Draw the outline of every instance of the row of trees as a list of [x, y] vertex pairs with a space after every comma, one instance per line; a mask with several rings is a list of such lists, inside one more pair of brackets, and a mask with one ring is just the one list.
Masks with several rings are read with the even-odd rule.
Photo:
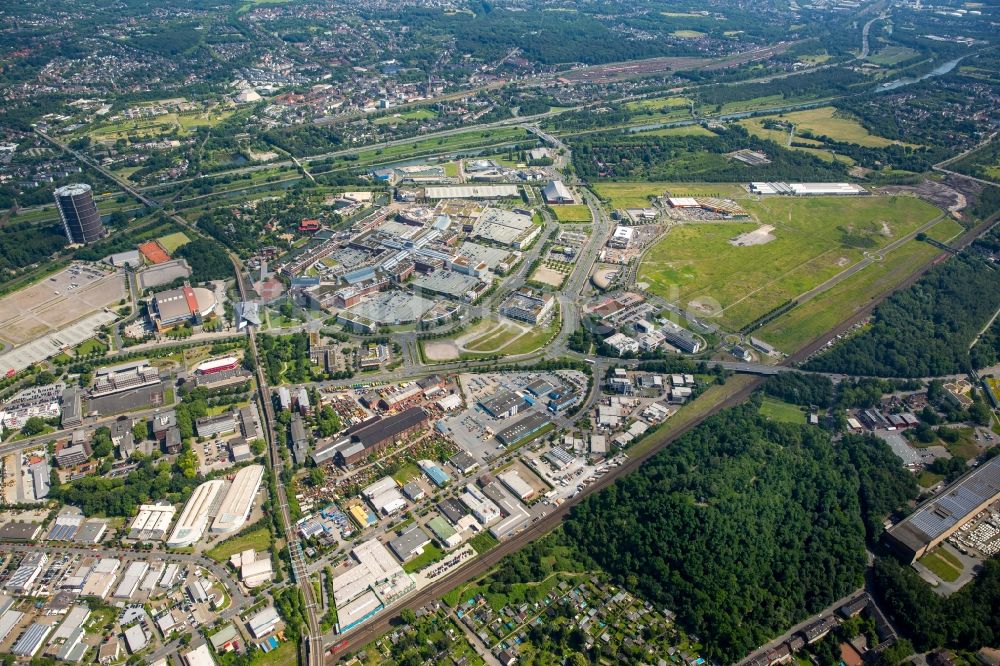
[[1000, 273], [976, 253], [963, 253], [934, 268], [910, 288], [896, 293], [876, 308], [871, 326], [809, 361], [804, 367], [809, 370], [892, 377], [917, 377], [940, 376], [969, 371], [972, 366], [969, 351], [971, 343], [1000, 306]]

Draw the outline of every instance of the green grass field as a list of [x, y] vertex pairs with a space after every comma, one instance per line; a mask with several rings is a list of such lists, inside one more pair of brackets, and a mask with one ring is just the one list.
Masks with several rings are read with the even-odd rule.
[[476, 334], [464, 343], [466, 350], [461, 352], [460, 359], [466, 360], [499, 353], [508, 356], [526, 354], [537, 350], [549, 341], [559, 329], [559, 317], [555, 315], [550, 323], [544, 326], [533, 326], [527, 333], [521, 334], [521, 327], [512, 323], [506, 323], [502, 326], [497, 326], [498, 320], [492, 317], [485, 319], [463, 335]]
[[418, 571], [435, 562], [443, 558], [445, 554], [443, 550], [432, 542], [424, 547], [423, 552], [412, 560], [403, 564], [403, 569], [408, 573], [412, 573]]
[[108, 351], [108, 346], [95, 338], [90, 338], [76, 347], [74, 351], [77, 356], [85, 356], [94, 353], [104, 353]]
[[133, 120], [122, 120], [103, 124], [80, 132], [74, 136], [89, 135], [94, 142], [111, 142], [124, 138], [132, 137], [136, 138], [155, 137], [177, 131], [179, 136], [188, 136], [193, 129], [200, 127], [213, 127], [232, 115], [233, 111], [209, 112], [192, 111], [180, 113], [169, 113], [153, 117]]
[[[787, 353], [792, 353], [831, 329], [868, 304], [874, 298], [893, 289], [907, 278], [915, 268], [939, 254], [940, 250], [926, 243], [912, 240], [886, 255], [884, 261], [871, 264], [828, 290], [769, 323], [754, 334]], [[944, 243], [962, 232], [962, 227], [954, 220], [946, 219], [933, 226], [928, 235]]]
[[772, 420], [788, 423], [800, 424], [805, 423], [805, 415], [799, 406], [785, 402], [781, 400], [769, 397], [764, 397], [759, 410], [760, 414]]
[[592, 221], [589, 207], [585, 204], [570, 204], [568, 205], [556, 205], [551, 207], [558, 221], [562, 223], [591, 223]]
[[403, 485], [412, 479], [420, 476], [421, 471], [415, 464], [409, 463], [399, 469], [391, 475], [394, 480], [401, 485]]
[[226, 540], [205, 553], [211, 559], [221, 562], [228, 560], [232, 555], [251, 548], [257, 551], [266, 551], [270, 549], [272, 539], [270, 529], [263, 528]]
[[487, 331], [481, 336], [471, 340], [464, 347], [470, 351], [484, 353], [494, 353], [500, 350], [521, 334], [522, 330], [517, 325], [504, 323]]
[[189, 237], [183, 232], [175, 232], [159, 238], [157, 240], [164, 248], [171, 255], [180, 247], [190, 242]]
[[648, 207], [652, 196], [663, 196], [666, 192], [673, 196], [699, 196], [732, 197], [747, 196], [747, 192], [737, 183], [701, 183], [637, 182], [604, 182], [593, 184], [593, 190], [601, 199], [610, 201], [610, 207], [615, 209]]
[[639, 271], [639, 280], [648, 283], [650, 291], [705, 313], [719, 312], [722, 326], [738, 329], [792, 298], [804, 293], [836, 275], [861, 259], [865, 251], [876, 250], [909, 233], [939, 214], [937, 209], [913, 197], [878, 197], [769, 198], [760, 201], [744, 200], [743, 204], [760, 223], [774, 226], [775, 239], [764, 244], [736, 247], [729, 240], [757, 228], [757, 223], [692, 224], [676, 226], [646, 254]]
[[918, 485], [923, 488], [931, 488], [944, 479], [943, 475], [923, 470], [917, 478]]
[[891, 66], [914, 57], [919, 54], [917, 51], [908, 47], [897, 45], [888, 45], [870, 56], [866, 59], [872, 63], [884, 66]]
[[661, 128], [657, 129], [640, 131], [634, 134], [644, 136], [708, 136], [706, 137], [716, 136], [716, 134], [702, 125], [693, 124], [674, 127]]
[[667, 97], [663, 98], [655, 98], [638, 101], [629, 102], [625, 105], [627, 110], [632, 111], [659, 111], [664, 109], [683, 108], [689, 108], [691, 103], [691, 99], [686, 97]]
[[416, 121], [435, 118], [437, 114], [432, 110], [425, 108], [418, 108], [409, 111], [405, 111], [377, 118], [371, 122], [377, 125], [384, 125]]
[[700, 38], [705, 36], [705, 33], [694, 30], [676, 30], [672, 32], [673, 36], [681, 38], [690, 39], [695, 39]]
[[[832, 139], [870, 147], [882, 147], [896, 143], [888, 139], [872, 134], [854, 118], [837, 116], [835, 107], [827, 106], [784, 114], [780, 116], [764, 116], [757, 118], [744, 120], [739, 123], [756, 135], [772, 139], [783, 145], [787, 144], [787, 132], [763, 129], [762, 120], [769, 119], [786, 121], [795, 125], [796, 133], [807, 131], [818, 136], [826, 136]], [[802, 137], [795, 137], [796, 142], [810, 142]]]
[[959, 577], [964, 567], [962, 566], [961, 561], [949, 552], [939, 547], [929, 553], [918, 561], [925, 566], [945, 582], [955, 582]]

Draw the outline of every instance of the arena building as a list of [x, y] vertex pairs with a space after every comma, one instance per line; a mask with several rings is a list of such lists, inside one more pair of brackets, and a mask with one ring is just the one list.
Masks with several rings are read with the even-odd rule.
[[213, 292], [207, 289], [198, 287], [193, 288], [186, 284], [179, 288], [158, 293], [152, 298], [150, 311], [153, 324], [161, 331], [186, 323], [200, 324], [208, 316], [213, 312], [216, 306], [216, 300]]

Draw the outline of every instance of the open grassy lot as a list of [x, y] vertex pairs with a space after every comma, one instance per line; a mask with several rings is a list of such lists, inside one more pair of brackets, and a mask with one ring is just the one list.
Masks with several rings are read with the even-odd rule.
[[785, 402], [781, 400], [769, 397], [764, 397], [759, 412], [763, 415], [772, 420], [789, 423], [801, 424], [805, 422], [805, 416], [802, 410], [799, 406]]
[[961, 574], [963, 567], [960, 561], [953, 555], [942, 548], [937, 548], [929, 553], [918, 561], [926, 567], [945, 582], [955, 582]]
[[641, 208], [649, 205], [651, 196], [661, 196], [668, 192], [673, 196], [706, 196], [725, 197], [746, 196], [746, 190], [736, 183], [680, 183], [658, 182], [605, 182], [593, 184], [593, 190], [603, 200], [609, 200], [611, 208]]
[[94, 142], [113, 142], [119, 139], [131, 137], [136, 138], [160, 136], [175, 131], [182, 137], [190, 134], [191, 130], [200, 127], [212, 127], [231, 116], [233, 111], [207, 112], [192, 111], [180, 113], [168, 113], [154, 117], [131, 120], [120, 120], [99, 125], [79, 133], [79, 135], [89, 135]]
[[108, 346], [95, 338], [91, 338], [78, 345], [73, 352], [78, 356], [86, 356], [90, 354], [99, 353], [103, 354], [108, 351]]
[[633, 111], [658, 111], [663, 109], [678, 108], [688, 108], [692, 101], [686, 97], [668, 97], [664, 98], [656, 98], [626, 103], [626, 109]]
[[408, 111], [402, 112], [380, 117], [372, 121], [375, 125], [384, 125], [423, 120], [436, 117], [436, 113], [430, 109], [426, 108], [418, 108]]
[[183, 232], [177, 232], [158, 238], [157, 240], [169, 254], [173, 254], [178, 248], [190, 242], [189, 237]]
[[414, 463], [407, 463], [391, 475], [393, 479], [397, 481], [400, 485], [404, 485], [412, 479], [420, 476], [421, 473], [419, 468]]
[[485, 353], [493, 353], [498, 351], [521, 334], [523, 330], [516, 324], [505, 322], [499, 322], [494, 326], [486, 330], [482, 335], [468, 340], [465, 344], [465, 348], [470, 351]]
[[[792, 353], [831, 329], [871, 302], [873, 298], [894, 288], [901, 283], [920, 265], [939, 254], [940, 250], [924, 242], [912, 240], [885, 255], [884, 261], [872, 264], [807, 302], [774, 320], [756, 332], [757, 336], [787, 353]], [[929, 236], [944, 242], [950, 240], [962, 232], [962, 228], [955, 220], [945, 219], [938, 223], [928, 232]]]
[[[854, 119], [836, 115], [836, 109], [830, 106], [816, 108], [793, 112], [777, 116], [767, 116], [741, 121], [742, 125], [755, 134], [765, 136], [762, 132], [770, 132], [760, 127], [764, 119], [778, 119], [795, 124], [796, 132], [807, 131], [818, 136], [826, 136], [832, 139], [872, 147], [880, 147], [894, 144], [891, 140], [870, 133], [867, 129]], [[787, 142], [787, 133], [776, 132], [782, 136], [779, 142], [784, 146]], [[794, 139], [800, 142], [804, 141], [800, 136]]]
[[551, 207], [558, 221], [565, 223], [591, 223], [592, 221], [589, 207], [585, 204], [570, 204], [568, 205], [556, 205]]
[[436, 544], [432, 543], [425, 546], [422, 553], [410, 561], [403, 564], [403, 569], [408, 573], [412, 573], [418, 571], [435, 562], [443, 558], [445, 554]]
[[644, 136], [716, 136], [716, 134], [702, 125], [693, 124], [681, 126], [662, 128], [637, 132], [636, 134]]
[[672, 32], [672, 35], [676, 37], [688, 39], [695, 39], [700, 38], [705, 36], [705, 33], [694, 30], [688, 30], [676, 30]]
[[545, 326], [535, 326], [527, 333], [506, 346], [501, 351], [506, 355], [515, 355], [526, 354], [535, 351], [549, 342], [558, 331], [560, 326], [560, 321], [558, 316], [554, 316], [549, 324]]
[[[277, 648], [266, 653], [260, 651], [256, 652], [253, 661], [253, 666], [295, 666], [298, 662], [298, 656], [297, 643], [290, 641], [283, 641]], [[270, 3], [276, 0], [269, 0]]]
[[931, 488], [944, 479], [943, 475], [923, 470], [917, 478], [918, 485], [922, 488]]
[[879, 50], [867, 58], [868, 62], [884, 66], [889, 66], [894, 65], [918, 55], [917, 51], [908, 47], [897, 45], [889, 45]]
[[266, 551], [270, 549], [272, 539], [270, 529], [262, 528], [227, 540], [221, 543], [205, 553], [208, 557], [220, 562], [225, 561], [234, 554], [251, 548], [258, 551]]
[[758, 223], [691, 224], [676, 226], [646, 254], [640, 267], [638, 280], [648, 283], [653, 292], [679, 302], [705, 314], [721, 312], [721, 324], [736, 330], [785, 302], [821, 284], [863, 258], [865, 251], [874, 251], [911, 232], [940, 213], [937, 209], [917, 199], [908, 197], [879, 196], [850, 198], [821, 197], [796, 199], [775, 197], [758, 201], [744, 200], [743, 204], [761, 224], [772, 225], [774, 240], [763, 244], [738, 247], [729, 243], [735, 236], [757, 229]]

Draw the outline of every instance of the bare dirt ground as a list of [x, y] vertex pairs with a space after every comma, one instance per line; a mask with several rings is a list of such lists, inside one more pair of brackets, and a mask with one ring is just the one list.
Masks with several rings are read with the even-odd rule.
[[771, 225], [764, 225], [754, 230], [737, 236], [729, 241], [731, 245], [738, 247], [761, 245], [769, 243], [777, 238], [770, 232], [774, 231], [775, 227]]
[[121, 274], [97, 272], [89, 268], [83, 271], [72, 266], [60, 272], [26, 288], [0, 299], [0, 337], [17, 345], [25, 343], [64, 326], [89, 314], [116, 303], [125, 295], [125, 285]]
[[532, 280], [558, 288], [562, 285], [566, 277], [564, 273], [555, 270], [541, 265], [534, 273], [531, 278]]
[[423, 345], [424, 354], [429, 361], [440, 361], [457, 360], [460, 355], [458, 346], [451, 340], [425, 341]]

